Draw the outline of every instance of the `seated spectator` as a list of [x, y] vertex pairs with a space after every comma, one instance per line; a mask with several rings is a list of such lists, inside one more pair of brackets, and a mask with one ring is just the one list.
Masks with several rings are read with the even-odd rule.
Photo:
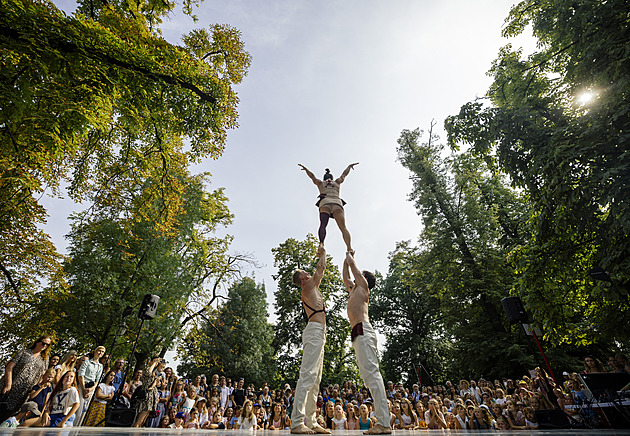
[[499, 404], [495, 403], [491, 405], [490, 411], [492, 415], [495, 420], [500, 416], [502, 416], [503, 412], [503, 410], [501, 406]]
[[189, 416], [184, 425], [184, 428], [191, 429], [200, 429], [198, 418], [199, 413], [195, 407], [192, 407], [190, 411], [189, 412]]
[[373, 421], [369, 418], [369, 410], [366, 404], [362, 404], [359, 409], [358, 426], [359, 431], [365, 431], [370, 429], [373, 425]]
[[513, 400], [508, 400], [506, 410], [505, 408], [503, 415], [509, 423], [511, 429], [525, 429], [525, 419], [522, 411], [518, 410], [517, 405]]
[[32, 401], [27, 401], [21, 408], [17, 414], [10, 417], [6, 420], [0, 424], [0, 428], [28, 427], [40, 422], [41, 413], [36, 403]]
[[212, 418], [213, 419], [208, 422], [207, 422], [204, 428], [211, 429], [226, 429], [225, 425], [223, 421], [223, 417], [220, 411], [216, 411], [218, 412], [215, 412]]
[[400, 402], [401, 414], [402, 421], [399, 428], [412, 430], [418, 426], [418, 422], [417, 417], [410, 402], [407, 398], [403, 398]]
[[250, 400], [246, 400], [243, 406], [242, 412], [237, 425], [237, 429], [242, 430], [252, 430], [256, 428], [257, 424], [257, 419], [253, 412], [253, 405]]
[[53, 368], [49, 368], [42, 376], [37, 385], [34, 386], [28, 396], [28, 401], [32, 401], [36, 403], [41, 414], [44, 410], [45, 406], [49, 399], [53, 388], [53, 382], [56, 372]]
[[51, 427], [72, 427], [75, 419], [75, 414], [79, 408], [81, 400], [76, 386], [75, 373], [72, 371], [67, 371], [62, 377], [51, 393], [51, 400], [48, 407], [47, 412], [49, 414]]

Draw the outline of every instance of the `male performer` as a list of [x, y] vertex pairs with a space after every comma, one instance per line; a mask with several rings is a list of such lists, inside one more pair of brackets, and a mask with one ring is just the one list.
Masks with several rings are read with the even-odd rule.
[[320, 244], [323, 244], [326, 234], [326, 229], [329, 219], [334, 218], [341, 232], [348, 251], [352, 251], [351, 244], [351, 237], [345, 222], [345, 213], [343, 207], [346, 203], [339, 197], [340, 187], [345, 178], [357, 163], [352, 163], [346, 168], [339, 178], [333, 181], [333, 176], [327, 168], [323, 177], [323, 181], [319, 179], [308, 169], [303, 164], [298, 164], [307, 174], [318, 188], [320, 194], [316, 206], [318, 206], [320, 214], [320, 225], [318, 233]]
[[[363, 434], [386, 434], [391, 433], [390, 415], [384, 383], [379, 368], [377, 349], [377, 340], [375, 331], [369, 322], [368, 311], [369, 290], [375, 286], [375, 276], [369, 271], [359, 271], [351, 252], [347, 252], [343, 267], [343, 280], [349, 292], [347, 307], [349, 322], [352, 327], [351, 338], [361, 376], [371, 393], [374, 403], [375, 416], [378, 422]], [[350, 276], [349, 270], [351, 270], [354, 277], [354, 283]]]
[[318, 433], [331, 433], [317, 424], [316, 415], [316, 403], [322, 375], [323, 361], [326, 332], [326, 321], [325, 308], [322, 296], [318, 289], [322, 279], [326, 264], [326, 252], [322, 243], [316, 252], [319, 259], [317, 267], [313, 277], [303, 270], [297, 269], [293, 275], [293, 282], [301, 288], [301, 297], [308, 319], [307, 325], [303, 332], [302, 340], [303, 346], [303, 354], [299, 377], [295, 391], [295, 397], [291, 420], [292, 424], [291, 433], [311, 434]]

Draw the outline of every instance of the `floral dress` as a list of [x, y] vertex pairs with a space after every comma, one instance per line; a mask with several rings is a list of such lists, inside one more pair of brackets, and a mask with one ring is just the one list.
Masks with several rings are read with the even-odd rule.
[[159, 395], [157, 387], [150, 388], [154, 383], [157, 376], [153, 374], [149, 371], [145, 371], [141, 378], [142, 385], [145, 389], [146, 394], [146, 398], [138, 401], [136, 408], [137, 412], [139, 413], [147, 411], [153, 411], [157, 410], [157, 406], [159, 401]]
[[[35, 358], [31, 349], [24, 349], [9, 360], [15, 363], [12, 373], [12, 385], [11, 390], [4, 395], [0, 395], [0, 401], [7, 403], [7, 411], [14, 412], [18, 410], [26, 400], [33, 386], [37, 384], [42, 374], [48, 367], [48, 359], [44, 359], [40, 356]], [[0, 392], [5, 388], [5, 377], [0, 378]]]

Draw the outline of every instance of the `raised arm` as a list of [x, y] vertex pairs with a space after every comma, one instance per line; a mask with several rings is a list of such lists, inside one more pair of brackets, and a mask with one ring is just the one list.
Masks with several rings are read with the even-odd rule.
[[299, 164], [297, 165], [301, 167], [301, 169], [305, 171], [309, 177], [313, 182], [315, 184], [319, 186], [322, 182], [322, 181], [317, 178], [310, 170], [303, 165], [301, 164]]
[[354, 166], [360, 164], [358, 163], [359, 162], [348, 165], [348, 166], [343, 172], [340, 177], [336, 179], [336, 182], [340, 184], [345, 180], [345, 178], [354, 167]]
[[319, 257], [319, 261], [316, 269], [313, 275], [312, 279], [318, 288], [321, 282], [326, 265], [326, 251], [323, 245], [324, 244], [320, 244], [317, 251], [317, 256]]
[[350, 276], [349, 266], [348, 263], [347, 259], [344, 259], [343, 267], [343, 271], [342, 275], [344, 283], [346, 286], [349, 292], [351, 292], [352, 288], [353, 288], [354, 284]]
[[367, 291], [368, 285], [367, 281], [360, 270], [358, 268], [351, 252], [346, 252], [346, 261], [354, 277], [356, 285], [364, 287]]

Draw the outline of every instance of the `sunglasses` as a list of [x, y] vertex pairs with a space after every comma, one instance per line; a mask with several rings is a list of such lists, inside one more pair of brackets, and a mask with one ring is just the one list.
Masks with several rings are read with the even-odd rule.
[[52, 345], [49, 341], [48, 343], [43, 341], [40, 341], [41, 344], [46, 347], [50, 347]]

